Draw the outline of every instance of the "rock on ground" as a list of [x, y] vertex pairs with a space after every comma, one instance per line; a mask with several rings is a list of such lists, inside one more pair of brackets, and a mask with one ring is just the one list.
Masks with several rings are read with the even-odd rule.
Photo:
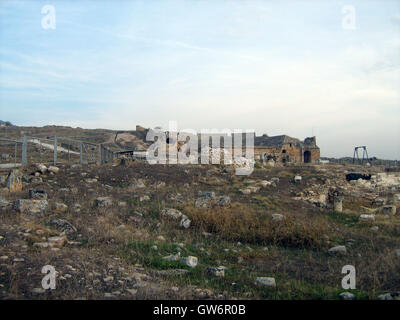
[[181, 262], [188, 266], [193, 268], [197, 266], [198, 262], [198, 258], [193, 256], [189, 256], [187, 257], [183, 257], [181, 260]]
[[17, 170], [11, 170], [6, 180], [6, 186], [9, 190], [11, 192], [15, 192], [22, 191], [22, 174]]
[[61, 219], [54, 219], [50, 221], [50, 225], [55, 227], [61, 231], [67, 234], [73, 233], [77, 231], [77, 229], [69, 222], [65, 220]]
[[161, 215], [164, 216], [174, 219], [178, 219], [182, 217], [184, 215], [178, 210], [170, 208], [167, 208], [162, 210]]
[[359, 220], [362, 222], [366, 222], [370, 221], [371, 222], [375, 221], [375, 216], [373, 215], [362, 214], [364, 215], [360, 215]]
[[256, 280], [256, 284], [260, 286], [275, 287], [276, 287], [276, 285], [275, 278], [269, 277], [257, 277]]
[[355, 299], [355, 295], [351, 293], [347, 292], [344, 292], [340, 294], [339, 297], [340, 299], [345, 300], [353, 300]]
[[328, 250], [328, 253], [333, 254], [346, 254], [347, 250], [345, 246], [335, 246], [337, 247], [333, 247]]
[[47, 208], [48, 204], [47, 200], [43, 200], [25, 199], [19, 199], [15, 201], [14, 205], [14, 209], [22, 213], [36, 214], [40, 214], [44, 212]]
[[111, 206], [112, 204], [112, 199], [109, 197], [99, 197], [95, 199], [95, 206], [100, 207], [104, 207]]
[[221, 266], [219, 267], [208, 267], [206, 271], [207, 273], [207, 274], [219, 277], [224, 277], [225, 275], [225, 273], [226, 267]]

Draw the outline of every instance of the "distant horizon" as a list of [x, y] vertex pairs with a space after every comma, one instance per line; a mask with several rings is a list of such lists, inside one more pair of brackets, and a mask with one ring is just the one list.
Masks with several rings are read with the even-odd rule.
[[[11, 122], [13, 126], [19, 127], [34, 128], [39, 128], [55, 126], [56, 127], [67, 127], [72, 129], [95, 130], [99, 130], [122, 131], [136, 131], [136, 125], [139, 125], [147, 129], [152, 128], [154, 129], [156, 126], [150, 127], [152, 126], [146, 126], [142, 124], [135, 124], [133, 128], [123, 129], [117, 128], [119, 129], [112, 128], [96, 127], [90, 128], [77, 126], [73, 126], [60, 124], [51, 124], [36, 126], [38, 125], [16, 125], [13, 121], [5, 120], [0, 119], [4, 122]], [[331, 158], [335, 159], [348, 158], [352, 158], [354, 150], [355, 145], [350, 151], [348, 155], [338, 156], [325, 155], [323, 150], [320, 147], [321, 153], [321, 158]], [[308, 137], [312, 137], [311, 135], [302, 137], [292, 136], [284, 133], [275, 135], [272, 135], [267, 132], [261, 132], [263, 133], [256, 132], [256, 136], [261, 136], [266, 133], [270, 137], [282, 135], [287, 135], [291, 137], [296, 138], [302, 141]], [[400, 159], [390, 158], [384, 158], [377, 156], [373, 154], [369, 154], [372, 152], [368, 149], [368, 145], [366, 145], [368, 150], [369, 158], [375, 157], [380, 160], [400, 161]], [[231, 129], [240, 129], [245, 130], [250, 128], [228, 128]], [[221, 130], [227, 128], [206, 128], [209, 129], [216, 129]], [[318, 136], [315, 136], [317, 141], [317, 146], [319, 146], [318, 141]], [[179, 130], [188, 129], [187, 127], [183, 128], [178, 128]], [[200, 133], [200, 129], [193, 129]]]

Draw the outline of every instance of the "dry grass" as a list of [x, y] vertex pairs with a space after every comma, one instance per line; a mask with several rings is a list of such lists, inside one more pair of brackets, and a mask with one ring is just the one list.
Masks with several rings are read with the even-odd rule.
[[281, 221], [272, 221], [270, 214], [253, 210], [250, 206], [245, 206], [236, 203], [229, 208], [198, 209], [186, 207], [186, 211], [189, 212], [194, 225], [199, 228], [208, 232], [216, 233], [227, 240], [259, 244], [267, 244], [291, 246], [304, 247], [320, 247], [323, 243], [322, 235], [327, 231], [326, 221], [318, 217], [309, 221], [295, 219], [294, 217], [286, 217]]

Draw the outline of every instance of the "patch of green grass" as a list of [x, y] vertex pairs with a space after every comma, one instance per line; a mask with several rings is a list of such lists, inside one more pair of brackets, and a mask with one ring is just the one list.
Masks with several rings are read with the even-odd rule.
[[331, 212], [326, 215], [328, 218], [336, 223], [347, 226], [348, 227], [354, 227], [357, 223], [358, 225], [359, 220], [358, 216], [354, 215], [344, 214], [346, 213], [341, 213]]

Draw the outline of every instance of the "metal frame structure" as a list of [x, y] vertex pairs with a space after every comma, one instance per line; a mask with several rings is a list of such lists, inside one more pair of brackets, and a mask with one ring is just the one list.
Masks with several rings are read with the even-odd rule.
[[[85, 164], [96, 163], [101, 164], [109, 162], [113, 160], [115, 156], [115, 153], [103, 145], [90, 143], [65, 137], [55, 136], [52, 138], [43, 138], [27, 136], [24, 136], [22, 141], [5, 138], [0, 138], [0, 142], [15, 143], [14, 154], [14, 164], [7, 163], [0, 165], [0, 168], [4, 168], [17, 167], [23, 165], [25, 165], [29, 162], [28, 155], [34, 153], [27, 148], [33, 144], [38, 145], [38, 154], [35, 155], [38, 159], [37, 163], [51, 163], [55, 165], [60, 162], [60, 158], [65, 155], [65, 162], [69, 163], [73, 161], [71, 158], [75, 158], [76, 163]], [[53, 155], [48, 159], [44, 159], [42, 155], [42, 150], [45, 149], [52, 151]], [[18, 144], [22, 145], [21, 158], [21, 162], [17, 164], [17, 159], [18, 153], [17, 148]], [[32, 155], [30, 159], [32, 160]]]
[[[355, 162], [357, 156], [357, 162], [363, 164], [365, 159], [367, 162], [369, 159], [368, 155], [367, 148], [366, 146], [357, 146], [354, 148], [353, 159], [353, 165]], [[363, 151], [362, 160], [360, 160], [358, 152], [358, 149], [363, 149]], [[366, 159], [365, 157], [366, 155]]]

